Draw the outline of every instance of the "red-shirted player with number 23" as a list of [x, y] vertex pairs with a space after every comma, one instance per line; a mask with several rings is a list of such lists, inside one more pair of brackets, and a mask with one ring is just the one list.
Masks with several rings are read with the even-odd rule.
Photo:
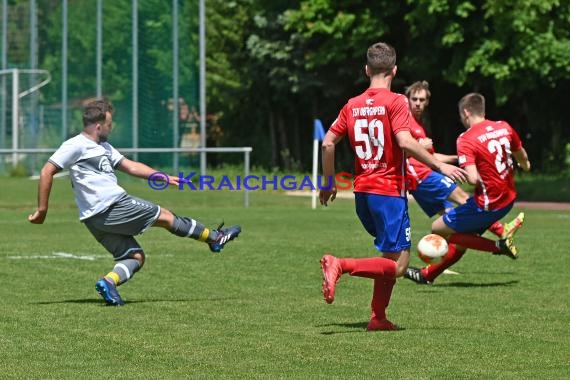
[[428, 284], [461, 258], [467, 248], [490, 252], [516, 259], [518, 254], [512, 236], [495, 242], [480, 236], [491, 224], [508, 214], [513, 206], [516, 196], [513, 171], [513, 155], [522, 171], [530, 171], [531, 166], [526, 152], [516, 131], [506, 121], [490, 121], [485, 118], [485, 98], [479, 93], [471, 93], [464, 96], [459, 103], [459, 112], [462, 123], [468, 129], [457, 138], [457, 150], [459, 165], [468, 172], [468, 182], [475, 186], [475, 193], [466, 203], [456, 207], [434, 221], [432, 225], [432, 232], [442, 236], [449, 242], [455, 244], [455, 249], [450, 249], [443, 262], [420, 269], [409, 267], [405, 277], [421, 284]]

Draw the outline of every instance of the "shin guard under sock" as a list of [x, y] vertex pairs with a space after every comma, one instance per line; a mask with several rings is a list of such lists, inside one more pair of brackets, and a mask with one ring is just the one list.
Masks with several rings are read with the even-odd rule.
[[375, 279], [380, 278], [393, 279], [396, 275], [396, 262], [382, 257], [375, 257], [371, 258], [345, 259], [340, 259], [341, 266], [343, 273], [348, 273], [353, 276], [363, 277]]
[[448, 249], [448, 253], [444, 257], [442, 261], [436, 264], [432, 264], [421, 270], [422, 275], [429, 281], [432, 282], [442, 273], [458, 261], [459, 261], [465, 252], [464, 250], [457, 250], [455, 244], [449, 244]]
[[372, 314], [371, 318], [375, 318], [381, 320], [386, 318], [386, 308], [388, 307], [392, 293], [396, 280], [392, 279], [376, 278], [374, 282], [373, 296], [371, 304]]
[[489, 231], [498, 237], [501, 238], [504, 231], [504, 226], [501, 222], [497, 221], [491, 225], [488, 229], [488, 231]]
[[215, 240], [215, 233], [207, 228], [202, 224], [195, 220], [191, 218], [181, 217], [174, 215], [174, 221], [173, 226], [170, 232], [178, 236], [183, 237], [188, 237], [192, 238], [196, 240], [208, 242]]
[[105, 277], [111, 279], [117, 286], [122, 284], [126, 282], [133, 277], [135, 273], [139, 270], [141, 266], [138, 260], [134, 259], [126, 259], [117, 262], [114, 267], [112, 271], [108, 273]]
[[463, 247], [488, 252], [497, 252], [501, 250], [497, 245], [496, 241], [491, 240], [477, 235], [462, 233], [454, 233], [449, 238], [447, 242], [459, 245]]

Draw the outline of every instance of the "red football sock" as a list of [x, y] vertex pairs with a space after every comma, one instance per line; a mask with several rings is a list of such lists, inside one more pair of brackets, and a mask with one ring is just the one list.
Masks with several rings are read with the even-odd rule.
[[496, 242], [492, 240], [476, 235], [464, 233], [454, 233], [449, 237], [448, 242], [459, 245], [466, 248], [469, 248], [481, 251], [492, 252], [497, 252], [500, 250], [497, 246]]
[[386, 318], [386, 308], [388, 307], [392, 293], [393, 288], [396, 282], [396, 279], [383, 279], [379, 278], [374, 280], [374, 285], [373, 296], [371, 304], [372, 314], [371, 319], [374, 318], [381, 320]]
[[466, 251], [459, 251], [454, 244], [449, 244], [448, 249], [448, 253], [444, 257], [442, 261], [436, 264], [432, 264], [426, 267], [421, 270], [422, 275], [430, 282], [435, 280], [446, 269], [450, 267], [458, 261], [459, 261], [465, 252]]
[[379, 278], [392, 279], [396, 277], [396, 262], [382, 257], [375, 257], [371, 258], [347, 259], [340, 259], [341, 268], [343, 273], [349, 273], [353, 276], [363, 277], [375, 279]]
[[503, 224], [499, 221], [497, 221], [491, 225], [487, 230], [499, 237], [502, 237], [503, 231], [504, 233], [504, 228]]

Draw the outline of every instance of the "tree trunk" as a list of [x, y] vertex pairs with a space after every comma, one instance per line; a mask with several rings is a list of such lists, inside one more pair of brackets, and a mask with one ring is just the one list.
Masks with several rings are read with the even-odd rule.
[[271, 168], [279, 166], [279, 150], [276, 137], [275, 118], [274, 111], [270, 108], [268, 115], [269, 137], [269, 141], [271, 149]]

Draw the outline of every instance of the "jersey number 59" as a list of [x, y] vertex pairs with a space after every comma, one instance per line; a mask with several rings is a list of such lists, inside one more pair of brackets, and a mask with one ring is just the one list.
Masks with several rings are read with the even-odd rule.
[[354, 141], [364, 143], [361, 145], [355, 145], [355, 152], [360, 159], [367, 160], [371, 159], [375, 147], [376, 153], [373, 159], [376, 160], [380, 160], [383, 154], [384, 148], [384, 129], [382, 121], [373, 118], [369, 123], [367, 119], [356, 119], [354, 129]]

